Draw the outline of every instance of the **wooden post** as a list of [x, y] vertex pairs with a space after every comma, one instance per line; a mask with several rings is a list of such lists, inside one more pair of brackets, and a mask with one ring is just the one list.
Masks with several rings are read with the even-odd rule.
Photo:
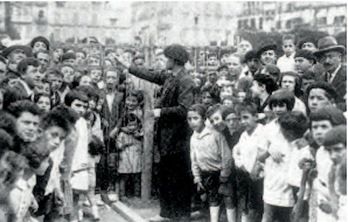
[[153, 154], [153, 149], [154, 127], [153, 104], [151, 97], [153, 96], [153, 87], [148, 87], [150, 88], [144, 90], [144, 101], [145, 99], [144, 108], [144, 127], [143, 125], [144, 130], [143, 151], [143, 160], [142, 183], [142, 191], [141, 189], [142, 196], [142, 200], [149, 200], [151, 197], [152, 174]]

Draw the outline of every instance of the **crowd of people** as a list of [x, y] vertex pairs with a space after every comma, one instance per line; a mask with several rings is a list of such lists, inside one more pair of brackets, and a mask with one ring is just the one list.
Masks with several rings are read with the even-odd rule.
[[[175, 44], [156, 51], [155, 61], [147, 61], [141, 49], [125, 49], [121, 47], [102, 51], [99, 43], [93, 42], [80, 48], [55, 44], [43, 36], [36, 37], [27, 45], [2, 46], [0, 58], [0, 173], [0, 221], [83, 221], [85, 206], [89, 206], [92, 217], [96, 220], [100, 219], [98, 205], [141, 197], [142, 173], [144, 166], [144, 112], [146, 90], [137, 88], [133, 80], [140, 78], [159, 85], [154, 96], [155, 108], [150, 112], [154, 120], [154, 159], [153, 190], [157, 189], [161, 212], [150, 221], [189, 221], [198, 216], [209, 218], [213, 222], [217, 222], [223, 217], [230, 222], [315, 221], [322, 222], [345, 221], [346, 191], [346, 66], [346, 50], [332, 35], [317, 39], [296, 39], [294, 35], [284, 34], [281, 46], [267, 38], [257, 47], [243, 39], [234, 50], [222, 52], [201, 52], [196, 63], [185, 47]], [[95, 191], [101, 192], [101, 200], [96, 199]], [[280, 47], [284, 54], [278, 58], [277, 52]]]

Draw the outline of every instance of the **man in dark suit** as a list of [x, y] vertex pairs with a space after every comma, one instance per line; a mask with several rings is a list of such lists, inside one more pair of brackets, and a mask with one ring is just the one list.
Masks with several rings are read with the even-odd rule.
[[33, 100], [34, 96], [34, 91], [35, 83], [34, 78], [35, 74], [40, 71], [39, 70], [40, 64], [38, 60], [33, 58], [27, 58], [18, 63], [18, 72], [20, 76], [20, 80], [19, 80], [16, 85], [16, 89], [17, 87], [21, 93], [23, 98], [31, 100]]
[[189, 59], [189, 55], [185, 48], [180, 45], [174, 44], [164, 48], [164, 54], [167, 58], [166, 70], [150, 70], [144, 67], [138, 67], [133, 64], [127, 64], [120, 56], [115, 57], [119, 63], [128, 69], [129, 73], [138, 77], [162, 86], [163, 89], [159, 100], [153, 113], [157, 121], [157, 142], [160, 155], [159, 172], [159, 181], [160, 185], [159, 189], [160, 209], [160, 214], [149, 220], [152, 221], [169, 221], [173, 219], [181, 221], [189, 221], [191, 196], [190, 192], [192, 180], [190, 174], [190, 167], [189, 144], [191, 132], [186, 119], [187, 109], [194, 103], [194, 91], [195, 85], [192, 78], [187, 72], [184, 66]]
[[100, 162], [98, 165], [98, 171], [97, 176], [100, 177], [101, 198], [106, 202], [115, 201], [115, 198], [111, 195], [107, 196], [107, 191], [112, 182], [115, 184], [115, 175], [117, 164], [117, 158], [115, 144], [115, 137], [117, 133], [116, 125], [123, 111], [124, 103], [124, 94], [118, 91], [117, 89], [119, 82], [119, 72], [115, 69], [110, 69], [105, 71], [105, 85], [106, 93], [103, 97], [104, 101], [101, 112], [102, 124], [105, 143], [106, 151], [102, 157]]
[[318, 59], [323, 66], [325, 70], [321, 76], [321, 80], [330, 83], [336, 90], [339, 97], [337, 101], [342, 101], [343, 98], [346, 98], [346, 66], [342, 64], [342, 56], [345, 51], [345, 47], [342, 45], [338, 45], [338, 44], [335, 38], [331, 36], [329, 36], [319, 39], [318, 44], [318, 51], [314, 52], [314, 54]]

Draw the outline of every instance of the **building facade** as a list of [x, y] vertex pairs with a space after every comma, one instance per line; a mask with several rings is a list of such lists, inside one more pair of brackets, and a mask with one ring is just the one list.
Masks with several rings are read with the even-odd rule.
[[133, 36], [139, 36], [145, 44], [167, 45], [173, 43], [179, 43], [184, 45], [197, 46], [204, 46], [212, 44], [221, 45], [231, 44], [233, 41], [234, 31], [237, 29], [235, 16], [240, 9], [241, 3], [225, 2], [164, 2], [133, 2], [131, 6], [132, 12], [131, 19]]
[[346, 29], [347, 15], [347, 4], [344, 2], [298, 2], [257, 2], [243, 2], [242, 10], [238, 17], [238, 29], [244, 29], [266, 31], [266, 32], [275, 31], [285, 32], [299, 26], [312, 28], [321, 31], [328, 32], [331, 36], [347, 30]]
[[129, 27], [120, 25], [123, 18], [122, 11], [115, 9], [107, 2], [96, 1], [80, 2], [61, 2], [49, 1], [47, 2], [10, 2], [11, 14], [11, 23], [18, 32], [22, 41], [29, 41], [34, 37], [40, 35], [48, 37], [52, 40], [59, 41], [64, 41], [68, 39], [81, 39], [90, 36], [96, 36], [103, 43], [107, 38], [111, 38], [118, 42], [126, 42], [129, 38], [128, 33]]

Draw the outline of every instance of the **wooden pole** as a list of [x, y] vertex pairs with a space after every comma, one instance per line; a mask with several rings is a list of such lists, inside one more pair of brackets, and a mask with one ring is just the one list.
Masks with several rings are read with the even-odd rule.
[[142, 183], [142, 200], [150, 200], [151, 196], [152, 175], [153, 153], [154, 126], [153, 105], [151, 97], [154, 93], [153, 92], [153, 87], [144, 90], [144, 127], [143, 154], [143, 160]]

